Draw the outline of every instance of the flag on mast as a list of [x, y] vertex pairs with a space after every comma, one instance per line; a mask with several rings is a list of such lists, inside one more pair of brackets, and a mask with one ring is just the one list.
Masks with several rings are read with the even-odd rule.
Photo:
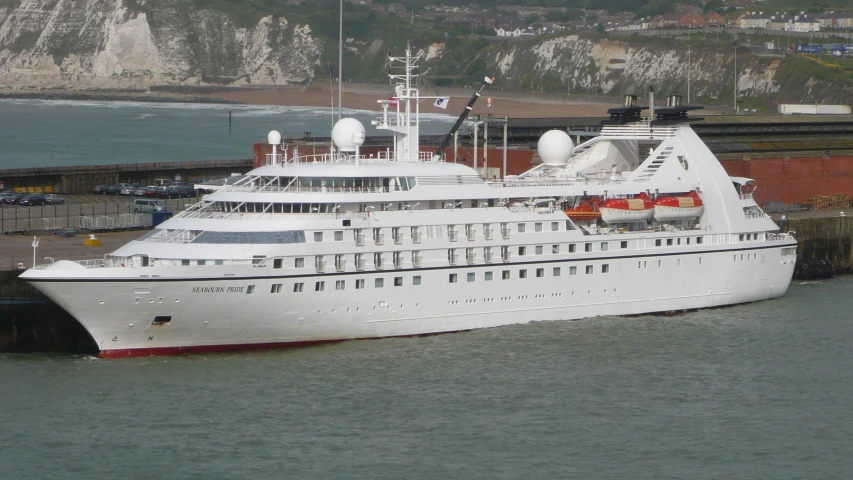
[[443, 108], [441, 109], [446, 109], [449, 102], [449, 98], [447, 97], [441, 97], [436, 99], [434, 103], [434, 107]]

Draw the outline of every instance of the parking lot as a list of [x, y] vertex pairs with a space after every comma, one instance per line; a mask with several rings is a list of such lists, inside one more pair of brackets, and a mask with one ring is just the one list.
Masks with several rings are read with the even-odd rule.
[[[140, 197], [84, 194], [86, 195], [62, 195], [66, 203], [55, 205], [40, 205], [31, 207], [12, 205], [3, 205], [0, 209], [0, 232], [7, 234], [28, 234], [34, 232], [46, 232], [64, 229], [95, 230], [117, 230], [139, 228], [152, 225], [152, 213], [135, 212], [133, 201]], [[196, 199], [156, 199], [166, 205], [166, 209], [176, 213], [195, 203]]]

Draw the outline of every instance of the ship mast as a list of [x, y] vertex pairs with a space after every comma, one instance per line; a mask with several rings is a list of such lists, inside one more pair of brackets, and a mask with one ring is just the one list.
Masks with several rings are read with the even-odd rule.
[[421, 55], [413, 56], [411, 52], [411, 46], [407, 44], [405, 57], [394, 57], [388, 54], [389, 72], [389, 77], [395, 84], [396, 111], [389, 112], [389, 106], [394, 106], [386, 100], [380, 102], [383, 107], [383, 114], [378, 120], [374, 121], [378, 130], [387, 130], [392, 132], [394, 137], [394, 145], [393, 160], [415, 162], [419, 160], [419, 90], [412, 85], [418, 75], [414, 73]]

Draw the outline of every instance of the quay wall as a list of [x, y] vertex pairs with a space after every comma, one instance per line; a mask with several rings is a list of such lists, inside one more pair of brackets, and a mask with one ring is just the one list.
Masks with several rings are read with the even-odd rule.
[[833, 265], [837, 273], [853, 273], [853, 216], [839, 216], [836, 212], [836, 216], [812, 217], [790, 215], [784, 226], [783, 231], [793, 231], [798, 243], [798, 258], [809, 258], [828, 259]]
[[251, 168], [251, 159], [139, 163], [127, 164], [91, 165], [61, 167], [49, 167], [0, 170], [0, 190], [12, 190], [16, 188], [38, 188], [42, 191], [51, 191], [55, 193], [76, 194], [89, 193], [94, 186], [103, 184], [110, 185], [121, 183], [139, 183], [145, 185], [153, 185], [156, 179], [183, 180], [214, 179], [227, 177], [234, 173], [244, 173]]

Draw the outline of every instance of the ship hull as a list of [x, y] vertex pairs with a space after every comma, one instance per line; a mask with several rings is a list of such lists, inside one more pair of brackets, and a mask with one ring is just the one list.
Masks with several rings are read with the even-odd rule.
[[[156, 280], [127, 277], [127, 269], [117, 269], [123, 276], [110, 276], [109, 269], [97, 269], [97, 279], [76, 272], [72, 280], [50, 270], [28, 272], [25, 279], [70, 313], [89, 331], [104, 357], [177, 354], [260, 349], [308, 345], [345, 340], [423, 335], [540, 321], [571, 320], [604, 315], [630, 315], [666, 311], [678, 311], [757, 301], [782, 296], [788, 288], [797, 258], [791, 253], [795, 243], [788, 241], [753, 247], [685, 252], [676, 250], [651, 254], [601, 255], [585, 258], [486, 264], [299, 276], [264, 275], [224, 277], [211, 265], [208, 277], [186, 279], [164, 269]], [[364, 289], [355, 289], [356, 279], [364, 280]], [[303, 283], [303, 292], [293, 292], [295, 283]], [[421, 285], [413, 285], [413, 276], [420, 276]], [[451, 273], [458, 275], [455, 284], [449, 281]], [[509, 271], [510, 279], [503, 280], [503, 271]], [[377, 278], [383, 279], [383, 287], [377, 288]], [[335, 288], [339, 280], [344, 282], [340, 291]], [[281, 293], [272, 293], [279, 284]]]

